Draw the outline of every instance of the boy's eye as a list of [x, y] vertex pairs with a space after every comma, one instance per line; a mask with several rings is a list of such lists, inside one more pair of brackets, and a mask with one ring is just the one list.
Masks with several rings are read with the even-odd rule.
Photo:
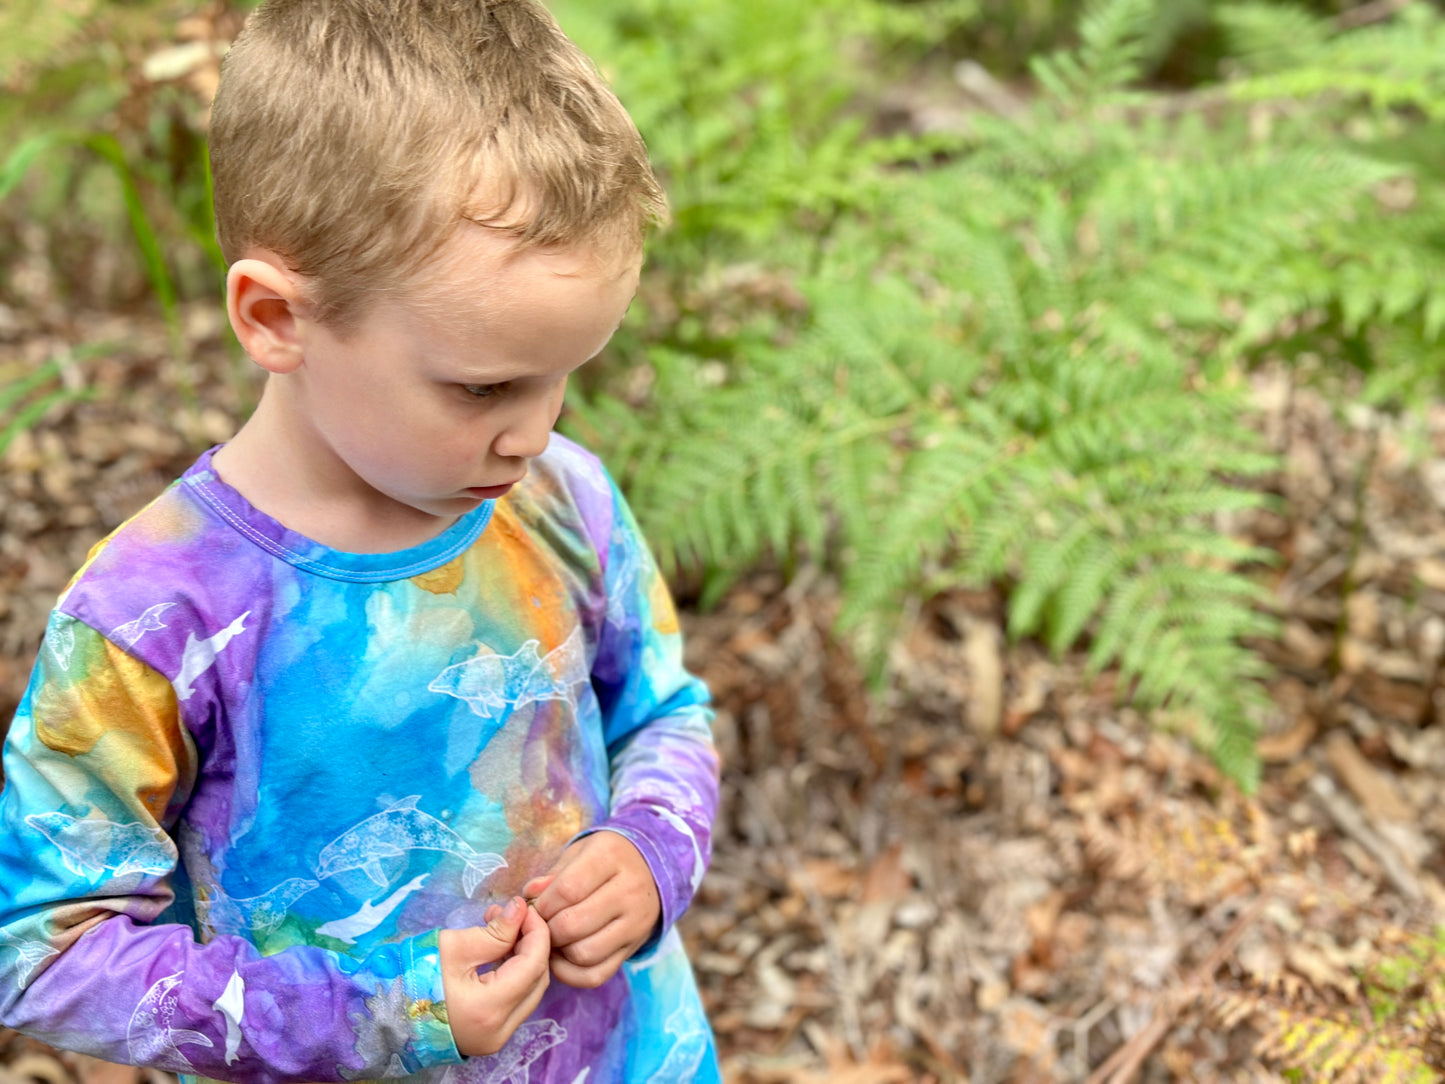
[[469, 396], [476, 399], [487, 399], [496, 396], [505, 388], [505, 384], [461, 384], [461, 389]]

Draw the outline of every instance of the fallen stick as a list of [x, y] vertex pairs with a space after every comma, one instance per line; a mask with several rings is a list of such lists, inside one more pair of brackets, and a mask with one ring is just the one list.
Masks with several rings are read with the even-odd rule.
[[1181, 1007], [1194, 999], [1212, 979], [1213, 974], [1233, 953], [1244, 933], [1262, 913], [1271, 897], [1270, 893], [1263, 893], [1243, 912], [1216, 945], [1207, 958], [1194, 968], [1185, 980], [1176, 984], [1157, 998], [1148, 1024], [1114, 1052], [1088, 1079], [1087, 1084], [1126, 1084], [1133, 1079], [1145, 1060], [1167, 1033]]
[[1309, 788], [1336, 825], [1369, 853], [1380, 865], [1387, 879], [1410, 903], [1418, 903], [1426, 898], [1426, 892], [1418, 879], [1406, 865], [1394, 847], [1376, 833], [1367, 822], [1363, 813], [1347, 798], [1338, 791], [1330, 779], [1321, 774], [1315, 774], [1308, 782]]

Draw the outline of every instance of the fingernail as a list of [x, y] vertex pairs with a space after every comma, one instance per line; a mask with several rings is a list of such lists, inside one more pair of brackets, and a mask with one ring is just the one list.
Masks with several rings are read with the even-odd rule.
[[526, 905], [524, 900], [519, 897], [513, 897], [506, 905], [503, 911], [503, 918], [510, 923], [520, 918]]

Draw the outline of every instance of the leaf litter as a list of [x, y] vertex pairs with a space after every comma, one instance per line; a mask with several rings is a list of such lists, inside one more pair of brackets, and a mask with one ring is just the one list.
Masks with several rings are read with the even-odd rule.
[[[1282, 372], [1260, 374], [1260, 422], [1283, 456], [1277, 509], [1224, 525], [1279, 553], [1272, 586], [1286, 634], [1258, 648], [1275, 666], [1259, 793], [1241, 796], [1188, 741], [1189, 720], [1147, 719], [1120, 703], [1112, 674], [1086, 679], [1082, 656], [1051, 657], [1033, 642], [1006, 644], [998, 593], [954, 591], [926, 603], [893, 655], [894, 683], [875, 698], [831, 631], [838, 601], [834, 580], [816, 569], [746, 576], [711, 612], [685, 614], [689, 659], [714, 689], [724, 776], [713, 866], [683, 925], [731, 1084], [895, 1081], [1122, 1084], [1125, 1080], [1274, 1080], [1287, 1061], [1288, 1026], [1302, 1013], [1358, 1013], [1372, 960], [1445, 915], [1445, 796], [1445, 485], [1437, 465], [1445, 448], [1445, 407], [1403, 422], [1357, 411], [1341, 416]], [[58, 402], [0, 455], [0, 718], [12, 716], [54, 597], [96, 539], [155, 496], [206, 444], [223, 439], [257, 393], [212, 307], [197, 306], [184, 320], [195, 402], [188, 401], [160, 321], [134, 316], [78, 315], [61, 324], [18, 309], [0, 315], [0, 383], [82, 343], [114, 343], [79, 370], [88, 398]], [[168, 1075], [109, 1065], [0, 1030], [0, 1084], [158, 1084]], [[1366, 463], [1363, 509], [1351, 499]]]

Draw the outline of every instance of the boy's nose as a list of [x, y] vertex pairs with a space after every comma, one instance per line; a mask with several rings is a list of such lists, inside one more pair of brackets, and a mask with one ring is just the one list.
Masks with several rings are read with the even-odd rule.
[[492, 450], [501, 457], [530, 459], [540, 455], [546, 450], [557, 414], [550, 406], [545, 409], [532, 409], [520, 416], [496, 438]]

